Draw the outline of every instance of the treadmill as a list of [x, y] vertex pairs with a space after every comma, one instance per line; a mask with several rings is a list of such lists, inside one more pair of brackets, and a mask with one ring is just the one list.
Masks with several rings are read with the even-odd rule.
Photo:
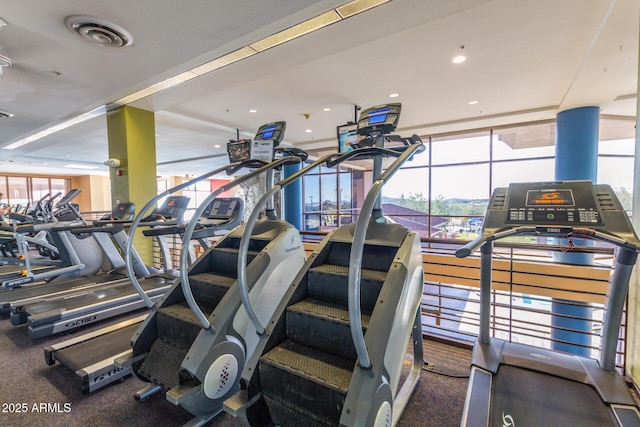
[[[14, 240], [16, 249], [18, 253], [16, 257], [2, 257], [3, 266], [0, 270], [0, 281], [2, 285], [0, 292], [13, 289], [29, 283], [55, 280], [59, 278], [63, 280], [67, 280], [74, 276], [91, 275], [95, 273], [95, 265], [94, 258], [90, 256], [92, 247], [91, 242], [78, 242], [70, 236], [52, 231], [53, 226], [62, 222], [85, 223], [78, 211], [70, 203], [81, 193], [81, 189], [72, 189], [62, 197], [56, 205], [54, 210], [53, 202], [61, 193], [52, 196], [46, 195], [36, 203], [36, 207], [27, 214], [21, 214], [16, 212], [9, 214], [13, 224], [13, 229], [10, 233], [4, 232], [3, 242], [10, 238]], [[43, 259], [32, 259], [30, 255], [34, 246]]]
[[[515, 183], [506, 188], [496, 188], [490, 200], [481, 235], [457, 251], [456, 257], [467, 257], [477, 248], [481, 249], [480, 331], [473, 350], [471, 372], [461, 426], [470, 427], [534, 425], [539, 426], [640, 426], [640, 412], [624, 379], [616, 369], [615, 360], [621, 320], [631, 274], [640, 248], [640, 243], [627, 216], [610, 185], [593, 185], [590, 181], [560, 181], [539, 183]], [[598, 360], [522, 344], [509, 342], [490, 337], [490, 314], [492, 250], [494, 241], [517, 235], [545, 236], [566, 239], [591, 239], [605, 242], [616, 247], [615, 267], [609, 286], [602, 330], [600, 356]]]
[[[76, 279], [71, 279], [64, 281], [52, 281], [45, 283], [40, 282], [27, 284], [16, 288], [10, 289], [0, 288], [0, 313], [4, 316], [9, 316], [12, 302], [15, 306], [21, 306], [41, 301], [54, 295], [61, 295], [76, 292], [78, 288], [100, 284], [104, 282], [126, 277], [126, 272], [117, 273], [117, 268], [124, 266], [124, 262], [118, 253], [108, 252], [105, 254], [113, 270], [107, 274], [100, 274], [92, 276], [88, 279], [84, 277]], [[112, 220], [128, 220], [134, 214], [135, 208], [135, 204], [126, 201], [115, 206], [108, 218]]]
[[[11, 302], [11, 322], [15, 325], [27, 322], [29, 338], [35, 339], [71, 330], [145, 307], [145, 303], [134, 289], [129, 278], [119, 271], [115, 280], [87, 288], [79, 288], [73, 292], [44, 298], [37, 302], [26, 304], [22, 301]], [[142, 268], [148, 271], [139, 281], [146, 295], [153, 301], [159, 300], [167, 289], [176, 281], [176, 275], [145, 267], [137, 253], [133, 259], [132, 266], [137, 276]], [[164, 203], [145, 219], [144, 225], [151, 227], [180, 223], [188, 205], [189, 198], [184, 196], [171, 196], [166, 199]], [[94, 226], [76, 228], [75, 233], [100, 235], [112, 234], [122, 250], [127, 244], [126, 236], [119, 226], [130, 224], [130, 221], [108, 220], [99, 222]], [[109, 228], [108, 224], [115, 225]], [[122, 239], [115, 238], [120, 235]]]
[[[114, 360], [119, 357], [126, 356], [132, 352], [130, 341], [133, 335], [148, 314], [141, 315], [95, 331], [75, 337], [44, 348], [45, 362], [50, 366], [58, 362], [74, 372], [81, 380], [82, 389], [84, 393], [91, 393], [131, 374], [130, 367], [119, 368], [115, 365]], [[198, 222], [196, 239], [200, 240], [209, 236], [213, 236], [234, 228], [242, 222], [244, 203], [241, 198], [216, 198], [203, 213]], [[143, 230], [155, 234], [164, 231], [173, 234], [182, 234], [184, 226], [176, 225]]]

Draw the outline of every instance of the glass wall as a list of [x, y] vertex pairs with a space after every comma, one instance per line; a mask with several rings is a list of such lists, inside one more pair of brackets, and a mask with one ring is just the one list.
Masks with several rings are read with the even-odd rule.
[[303, 177], [303, 213], [305, 230], [316, 231], [322, 231], [332, 229], [355, 221], [358, 213], [358, 207], [364, 197], [364, 173], [348, 168], [332, 168], [320, 167], [317, 172], [308, 174]]
[[[392, 178], [383, 190], [383, 210], [388, 219], [406, 225], [424, 237], [467, 240], [475, 237], [480, 228], [490, 195], [495, 188], [507, 186], [513, 182], [552, 181], [555, 177], [555, 121], [546, 121], [528, 124], [452, 134], [421, 137], [429, 149], [419, 154]], [[358, 204], [362, 203], [370, 178], [370, 172], [339, 171], [324, 169], [317, 174], [305, 176], [304, 185], [305, 229], [310, 230], [326, 230], [346, 223], [345, 212], [356, 213]], [[635, 139], [635, 120], [610, 119], [601, 117], [597, 183], [611, 184], [630, 215], [633, 190], [633, 170]], [[351, 191], [347, 191], [349, 185], [347, 176], [352, 176]], [[354, 190], [357, 180], [361, 180], [359, 192]]]
[[8, 176], [0, 175], [0, 192], [4, 194], [0, 203], [13, 206], [15, 210], [24, 210], [32, 203], [47, 195], [54, 195], [58, 194], [63, 195], [71, 189], [71, 183], [70, 179], [62, 178], [35, 177], [15, 176]]

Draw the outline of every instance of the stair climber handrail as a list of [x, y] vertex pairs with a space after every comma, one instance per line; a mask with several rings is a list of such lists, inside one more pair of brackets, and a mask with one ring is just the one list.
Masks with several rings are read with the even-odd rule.
[[364, 334], [362, 329], [360, 299], [361, 269], [364, 246], [368, 226], [377, 200], [384, 185], [400, 168], [406, 162], [415, 154], [426, 150], [421, 141], [412, 144], [376, 179], [368, 193], [362, 206], [355, 230], [350, 253], [348, 284], [348, 309], [351, 334], [358, 358], [358, 363], [361, 368], [366, 370], [371, 369], [372, 365], [365, 343]]
[[148, 308], [152, 307], [154, 303], [147, 295], [140, 284], [134, 271], [132, 263], [133, 241], [134, 234], [137, 228], [146, 214], [156, 203], [160, 199], [194, 184], [214, 175], [227, 171], [239, 169], [246, 164], [254, 165], [256, 160], [246, 160], [228, 165], [223, 166], [192, 179], [181, 184], [168, 189], [149, 200], [138, 213], [131, 224], [129, 233], [131, 237], [127, 242], [125, 252], [125, 256], [126, 270], [129, 278], [134, 288], [142, 298]]
[[238, 258], [238, 268], [237, 277], [239, 290], [242, 302], [246, 312], [258, 335], [263, 336], [265, 332], [265, 328], [261, 324], [250, 300], [246, 272], [246, 262], [248, 254], [248, 248], [251, 236], [261, 210], [275, 194], [310, 171], [324, 163], [328, 164], [341, 158], [346, 159], [353, 157], [352, 152], [346, 153], [331, 153], [321, 157], [308, 165], [275, 184], [272, 188], [268, 189], [264, 195], [257, 201], [255, 206], [246, 223], [239, 247]]
[[373, 147], [367, 147], [359, 148], [349, 152], [342, 154], [336, 158], [332, 160], [327, 160], [326, 165], [327, 168], [332, 168], [341, 163], [348, 160], [361, 158], [362, 157], [370, 157], [375, 155], [379, 155], [393, 157], [399, 157], [402, 153], [395, 150], [387, 148], [379, 147], [371, 146]]
[[345, 161], [358, 157], [369, 157], [379, 155], [398, 157], [401, 154], [396, 151], [377, 147], [362, 147], [346, 153], [331, 153], [321, 157], [288, 177], [278, 182], [259, 199], [256, 204], [246, 223], [239, 247], [238, 260], [238, 270], [237, 277], [239, 290], [242, 302], [246, 312], [258, 335], [263, 336], [265, 333], [265, 327], [261, 325], [254, 308], [250, 300], [246, 272], [246, 262], [248, 254], [248, 248], [251, 236], [255, 225], [259, 217], [260, 211], [275, 194], [310, 171], [323, 164], [327, 167], [333, 167]]
[[[191, 220], [184, 231], [182, 248], [180, 256], [180, 263], [179, 274], [184, 297], [188, 305], [195, 315], [202, 328], [206, 330], [211, 330], [211, 324], [198, 305], [193, 295], [188, 276], [188, 243], [191, 239], [198, 221]], [[252, 178], [282, 165], [295, 164], [299, 163], [303, 160], [295, 155], [290, 157], [284, 157], [265, 164], [259, 168], [252, 171], [222, 186], [209, 195], [199, 206], [193, 216], [193, 218], [199, 218], [200, 216], [212, 201], [220, 194]]]

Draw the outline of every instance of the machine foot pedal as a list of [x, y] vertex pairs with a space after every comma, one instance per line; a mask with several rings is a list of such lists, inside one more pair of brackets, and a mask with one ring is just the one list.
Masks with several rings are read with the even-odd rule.
[[237, 418], [245, 418], [246, 410], [262, 397], [260, 392], [250, 399], [249, 399], [248, 395], [248, 391], [243, 389], [239, 391], [232, 396], [225, 400], [223, 404], [224, 410], [231, 415]]

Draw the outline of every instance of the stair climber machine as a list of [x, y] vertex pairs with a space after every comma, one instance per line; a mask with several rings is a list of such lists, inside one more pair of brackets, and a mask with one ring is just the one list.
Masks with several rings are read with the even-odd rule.
[[[85, 278], [90, 287], [78, 287], [71, 292], [48, 296], [35, 300], [11, 302], [11, 320], [14, 325], [28, 322], [28, 334], [33, 339], [73, 330], [100, 321], [146, 307], [146, 300], [141, 299], [128, 277], [129, 272], [142, 281], [141, 287], [147, 299], [155, 301], [160, 299], [176, 280], [176, 275], [171, 272], [163, 272], [145, 264], [132, 246], [132, 239], [124, 230], [124, 225], [130, 224], [131, 220], [99, 220], [94, 224], [83, 226], [61, 226], [65, 231], [86, 240], [95, 239], [110, 259], [118, 260], [118, 265], [106, 274], [106, 279], [95, 280], [103, 275]], [[150, 227], [181, 223], [189, 201], [187, 196], [173, 196], [168, 198], [152, 214], [145, 218], [144, 225]], [[121, 252], [125, 252], [129, 247], [132, 254], [127, 263], [122, 259]], [[122, 271], [126, 268], [127, 275]], [[114, 245], [114, 240], [119, 248]]]
[[[588, 426], [640, 426], [640, 412], [625, 381], [616, 369], [615, 359], [622, 316], [631, 274], [637, 258], [640, 244], [627, 215], [610, 186], [593, 184], [589, 181], [560, 181], [539, 183], [515, 183], [506, 188], [496, 188], [491, 197], [480, 236], [457, 251], [455, 256], [466, 257], [479, 247], [481, 251], [480, 330], [472, 355], [471, 373], [461, 425], [466, 426], [527, 425]], [[494, 241], [517, 235], [553, 237], [569, 242], [569, 250], [574, 239], [591, 239], [608, 243], [617, 248], [614, 270], [610, 280], [602, 328], [600, 356], [598, 360], [518, 343], [508, 342], [490, 337], [492, 247]]]
[[[131, 353], [131, 338], [142, 322], [146, 318], [148, 313], [145, 314], [54, 344], [44, 349], [45, 360], [48, 365], [54, 365], [56, 361], [74, 372], [80, 378], [83, 393], [91, 393], [107, 385], [131, 375], [131, 368], [120, 369], [116, 366], [114, 360], [119, 357], [125, 356]], [[218, 235], [235, 227], [241, 223], [243, 216], [243, 207], [244, 203], [241, 198], [216, 198], [208, 207], [198, 219], [198, 238], [203, 240], [208, 236]], [[180, 235], [184, 233], [185, 224], [149, 228], [142, 233], [152, 232], [153, 235]], [[188, 183], [193, 184], [193, 180]]]
[[[42, 301], [49, 297], [69, 294], [72, 292], [77, 292], [77, 288], [84, 288], [107, 281], [114, 280], [113, 273], [124, 267], [124, 261], [120, 253], [112, 249], [113, 244], [99, 239], [101, 248], [103, 251], [103, 270], [105, 263], [112, 269], [108, 274], [102, 273], [93, 276], [89, 279], [84, 277], [62, 281], [51, 281], [47, 283], [36, 282], [1, 292], [0, 293], [0, 314], [5, 316], [9, 315], [12, 303], [15, 308]], [[119, 203], [113, 210], [110, 216], [113, 219], [118, 219], [125, 220], [134, 213], [135, 207], [132, 203]], [[79, 228], [86, 227], [83, 222], [82, 224], [73, 227]], [[23, 323], [27, 320], [25, 318], [17, 323]], [[120, 278], [125, 277], [126, 274], [120, 274]]]
[[[250, 425], [309, 426], [390, 426], [396, 424], [418, 383], [422, 365], [422, 333], [419, 306], [423, 290], [422, 252], [419, 236], [403, 226], [386, 222], [383, 216], [380, 199], [383, 186], [404, 163], [426, 149], [416, 134], [409, 139], [388, 135], [397, 127], [401, 104], [388, 104], [363, 111], [358, 121], [358, 133], [366, 137], [352, 152], [331, 155], [318, 161], [331, 168], [345, 161], [362, 158], [373, 158], [373, 184], [363, 203], [357, 223], [341, 227], [327, 235], [284, 292], [273, 313], [265, 313], [261, 306], [272, 296], [256, 293], [247, 268], [245, 281], [244, 258], [250, 248], [249, 234], [256, 218], [253, 214], [248, 220], [240, 246], [239, 289], [243, 305], [234, 318], [234, 329], [244, 334], [226, 343], [229, 349], [226, 357], [216, 355], [215, 363], [203, 366], [212, 378], [217, 367], [219, 380], [205, 377], [203, 392], [211, 394], [229, 387], [230, 380], [240, 389], [224, 402], [224, 410]], [[404, 381], [400, 382], [410, 337], [414, 360]], [[291, 182], [284, 180], [258, 203], [257, 209], [270, 194]], [[383, 156], [396, 159], [382, 173]], [[385, 148], [385, 142], [402, 142], [401, 146]], [[183, 373], [191, 365], [185, 359]], [[225, 372], [216, 363], [230, 367]]]
[[[74, 237], [68, 232], [57, 227], [64, 225], [79, 225], [86, 224], [86, 222], [71, 202], [82, 191], [77, 188], [68, 192], [56, 205], [57, 211], [52, 215], [47, 215], [47, 221], [28, 221], [15, 227], [14, 233], [18, 247], [24, 261], [24, 268], [13, 276], [2, 278], [2, 289], [12, 289], [30, 283], [41, 281], [54, 281], [67, 280], [74, 277], [81, 277], [93, 275], [99, 271], [102, 265], [101, 253], [97, 243], [93, 240], [83, 241]], [[52, 268], [33, 268], [30, 256], [29, 245], [36, 242], [28, 237], [33, 234], [37, 234], [42, 232], [46, 233], [46, 238], [52, 247], [48, 253], [59, 259]]]
[[[122, 368], [130, 367], [138, 378], [151, 384], [136, 394], [136, 399], [143, 400], [164, 390], [167, 399], [176, 404], [180, 403], [197, 417], [192, 424], [197, 425], [206, 422], [221, 411], [221, 400], [215, 413], [208, 405], [204, 410], [198, 404], [205, 395], [225, 394], [225, 384], [219, 391], [211, 390], [212, 375], [221, 381], [220, 370], [225, 368], [227, 357], [217, 361], [207, 360], [212, 367], [190, 378], [180, 365], [219, 352], [217, 342], [219, 330], [215, 328], [216, 318], [239, 306], [237, 279], [238, 250], [242, 236], [243, 225], [238, 226], [216, 242], [187, 269], [188, 257], [187, 243], [200, 233], [194, 221], [185, 229], [181, 254], [180, 280], [157, 305], [152, 307], [149, 315], [131, 339], [132, 352], [130, 356], [117, 359], [116, 364]], [[272, 286], [287, 287], [306, 258], [298, 231], [292, 225], [276, 218], [271, 200], [264, 219], [251, 235], [248, 273], [255, 286], [270, 290]], [[232, 174], [243, 168], [255, 168], [218, 189], [203, 201], [194, 215], [199, 216], [218, 195], [262, 174], [266, 174], [266, 188], [272, 188], [274, 169], [287, 164], [300, 164], [307, 154], [297, 149], [276, 147], [284, 136], [285, 122], [275, 122], [261, 126], [254, 141], [243, 141], [251, 146], [251, 157], [231, 164], [216, 171]], [[241, 347], [237, 341], [225, 342], [221, 344], [232, 351]], [[284, 153], [288, 155], [266, 163], [265, 152], [269, 152], [269, 160]], [[191, 386], [202, 380], [205, 388]], [[260, 159], [250, 158], [260, 153]]]

